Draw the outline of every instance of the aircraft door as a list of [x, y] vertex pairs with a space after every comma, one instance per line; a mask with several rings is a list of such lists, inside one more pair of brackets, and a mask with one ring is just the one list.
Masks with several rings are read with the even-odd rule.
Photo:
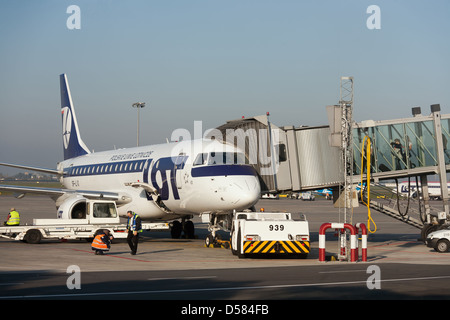
[[183, 182], [183, 178], [184, 170], [181, 170], [184, 168], [185, 162], [187, 158], [185, 154], [184, 153], [180, 153], [177, 157], [174, 164], [174, 169], [176, 177], [176, 183], [177, 189], [182, 189]]

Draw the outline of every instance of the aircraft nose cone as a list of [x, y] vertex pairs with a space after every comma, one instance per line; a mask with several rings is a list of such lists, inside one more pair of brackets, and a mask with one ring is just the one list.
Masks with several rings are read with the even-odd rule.
[[246, 209], [251, 207], [259, 200], [260, 194], [260, 185], [258, 179], [255, 177], [245, 177], [233, 183], [233, 194], [232, 201], [233, 205], [239, 208], [238, 210]]

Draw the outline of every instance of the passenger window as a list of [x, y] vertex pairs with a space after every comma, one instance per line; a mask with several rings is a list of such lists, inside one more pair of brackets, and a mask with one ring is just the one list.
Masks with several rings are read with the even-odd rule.
[[195, 160], [193, 165], [195, 166], [202, 165], [203, 165], [207, 163], [207, 153], [200, 153], [202, 154], [198, 154]]

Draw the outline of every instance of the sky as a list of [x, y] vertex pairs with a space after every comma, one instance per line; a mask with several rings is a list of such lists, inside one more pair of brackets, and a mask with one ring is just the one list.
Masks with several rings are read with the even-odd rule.
[[[140, 145], [164, 143], [175, 129], [182, 128], [194, 133], [194, 121], [202, 121], [203, 130], [216, 127], [230, 120], [270, 113], [270, 121], [277, 125], [328, 125], [326, 106], [339, 103], [340, 76], [354, 76], [354, 120], [385, 120], [411, 117], [411, 107], [421, 106], [423, 114], [428, 115], [432, 104], [440, 103], [442, 115], [450, 112], [450, 2], [446, 0], [421, 1], [413, 0], [328, 0], [309, 1], [303, 0], [84, 0], [0, 1], [0, 161], [56, 169], [56, 163], [63, 159], [59, 83], [59, 74], [67, 73], [82, 139], [91, 150], [99, 151], [136, 146], [137, 111], [131, 105], [139, 100], [147, 104], [140, 112]], [[366, 11], [371, 4], [379, 7], [379, 15]], [[368, 21], [379, 22], [380, 29], [368, 29]], [[80, 10], [78, 17], [68, 8], [75, 4]], [[79, 21], [79, 29], [68, 28]], [[0, 172], [8, 173], [8, 169], [0, 168]]]

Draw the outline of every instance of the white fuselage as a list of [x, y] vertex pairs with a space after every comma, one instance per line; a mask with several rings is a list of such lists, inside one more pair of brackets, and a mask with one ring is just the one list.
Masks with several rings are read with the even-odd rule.
[[[417, 190], [416, 183], [412, 181], [409, 185], [409, 189], [408, 187], [408, 183], [407, 182], [403, 182], [398, 184], [398, 189], [393, 189], [394, 192], [408, 196], [412, 196]], [[437, 198], [441, 197], [442, 190], [441, 187], [440, 182], [428, 182], [428, 195], [433, 198]], [[421, 185], [419, 182], [419, 191], [422, 191]], [[450, 184], [448, 184], [448, 190], [450, 194]]]
[[[62, 182], [67, 189], [88, 191], [92, 190], [117, 193], [119, 197], [117, 202], [120, 216], [125, 216], [128, 209], [136, 212], [145, 220], [170, 220], [181, 216], [205, 213], [228, 213], [234, 210], [243, 210], [251, 207], [258, 201], [260, 194], [260, 187], [257, 173], [251, 166], [238, 164], [237, 156], [241, 161], [244, 154], [230, 145], [208, 140], [195, 140], [173, 143], [93, 153], [66, 160], [59, 164], [59, 169], [64, 171]], [[227, 155], [229, 161], [222, 161]]]

